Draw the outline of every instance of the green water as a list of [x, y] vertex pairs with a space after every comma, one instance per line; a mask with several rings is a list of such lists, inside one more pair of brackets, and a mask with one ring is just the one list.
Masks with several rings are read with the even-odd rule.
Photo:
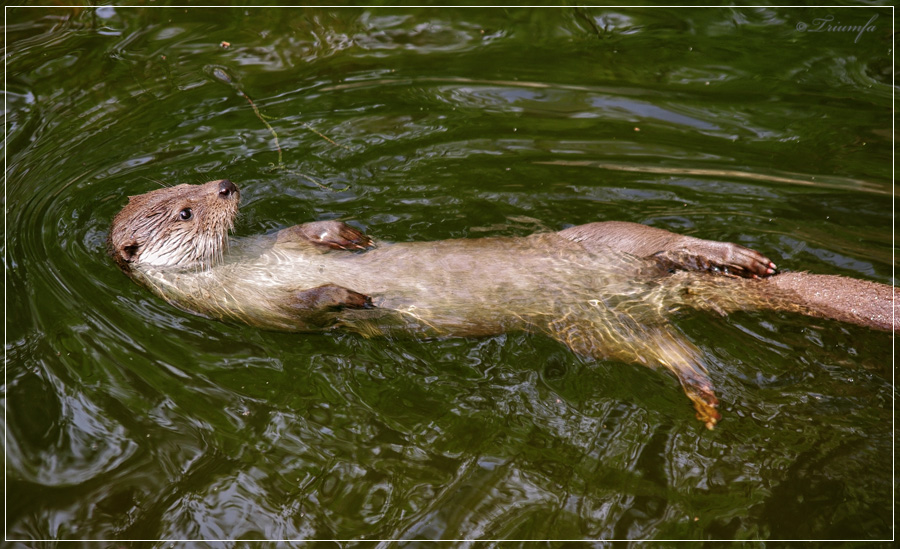
[[[585, 361], [546, 337], [517, 334], [432, 341], [368, 339], [346, 334], [279, 334], [192, 317], [165, 304], [120, 274], [104, 252], [108, 225], [127, 197], [165, 185], [228, 177], [241, 186], [243, 199], [237, 234], [249, 235], [316, 219], [345, 219], [379, 239], [399, 241], [524, 234], [598, 220], [627, 220], [757, 248], [783, 267], [893, 283], [891, 9], [628, 9], [214, 9], [108, 8], [6, 10], [6, 380], [6, 536], [20, 547], [55, 546], [27, 540], [298, 539], [889, 539], [894, 535], [892, 483], [893, 337], [863, 328], [775, 313], [677, 316], [674, 324], [705, 353], [724, 419], [712, 433], [703, 428], [671, 374], [627, 364]], [[861, 26], [877, 14], [869, 32], [811, 32], [817, 18]]]

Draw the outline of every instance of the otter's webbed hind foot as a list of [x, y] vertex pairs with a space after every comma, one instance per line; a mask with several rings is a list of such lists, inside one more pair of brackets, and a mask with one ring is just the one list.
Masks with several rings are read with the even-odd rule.
[[600, 250], [611, 248], [642, 258], [657, 259], [665, 268], [672, 269], [709, 271], [748, 278], [764, 277], [775, 274], [776, 266], [767, 258], [758, 252], [734, 243], [707, 240], [679, 234], [648, 226], [629, 222], [607, 221], [572, 227], [556, 233], [561, 237], [580, 244], [588, 250]]
[[277, 235], [278, 244], [307, 243], [328, 250], [344, 250], [357, 251], [369, 249], [376, 246], [371, 238], [353, 227], [342, 222], [333, 220], [313, 222], [297, 225], [281, 230]]
[[769, 276], [775, 274], [777, 267], [773, 262], [759, 252], [733, 243], [692, 239], [689, 246], [673, 250], [663, 250], [650, 256], [668, 269], [674, 269], [694, 271], [706, 271], [729, 276], [736, 276], [746, 278], [756, 278]]
[[577, 354], [597, 359], [609, 359], [641, 364], [651, 367], [662, 365], [675, 374], [687, 396], [693, 403], [697, 417], [708, 429], [712, 429], [722, 416], [717, 410], [718, 402], [712, 382], [707, 374], [700, 358], [700, 351], [680, 334], [662, 325], [641, 325], [631, 318], [608, 319], [604, 322], [598, 322], [602, 315], [596, 315], [590, 320], [577, 315], [564, 315], [561, 319], [549, 322], [548, 333], [555, 339], [565, 344]]

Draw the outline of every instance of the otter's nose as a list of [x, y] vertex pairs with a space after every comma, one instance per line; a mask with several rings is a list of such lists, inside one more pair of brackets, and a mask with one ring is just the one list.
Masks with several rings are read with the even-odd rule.
[[237, 196], [239, 193], [238, 187], [233, 183], [229, 180], [225, 179], [219, 182], [218, 193], [221, 198], [230, 198], [233, 196]]

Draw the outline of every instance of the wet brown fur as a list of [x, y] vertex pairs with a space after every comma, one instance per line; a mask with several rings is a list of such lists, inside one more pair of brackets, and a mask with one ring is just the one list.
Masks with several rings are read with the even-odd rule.
[[108, 250], [123, 271], [181, 309], [212, 318], [240, 321], [267, 329], [313, 331], [341, 328], [367, 335], [410, 334], [421, 336], [483, 336], [516, 329], [545, 333], [584, 356], [663, 366], [675, 373], [696, 409], [698, 418], [711, 428], [718, 421], [717, 401], [698, 349], [668, 323], [669, 313], [683, 307], [727, 313], [738, 310], [770, 309], [795, 312], [897, 332], [898, 322], [891, 286], [838, 276], [775, 272], [775, 265], [759, 253], [735, 244], [699, 239], [633, 223], [601, 222], [520, 238], [491, 238], [380, 244], [355, 229], [338, 221], [321, 221], [290, 227], [272, 235], [236, 239], [225, 254], [226, 236], [236, 215], [240, 192], [230, 181], [222, 180], [200, 185], [180, 185], [133, 197], [113, 221]]

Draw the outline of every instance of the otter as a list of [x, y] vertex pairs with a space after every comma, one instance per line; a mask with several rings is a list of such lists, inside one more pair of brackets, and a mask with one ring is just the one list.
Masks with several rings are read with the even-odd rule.
[[795, 312], [895, 332], [900, 328], [900, 316], [894, 306], [892, 286], [838, 276], [776, 271], [776, 264], [758, 252], [736, 244], [699, 239], [635, 223], [604, 221], [528, 236], [397, 243], [379, 242], [340, 221], [319, 221], [293, 226], [271, 234], [228, 240], [238, 209], [240, 190], [228, 179], [199, 185], [180, 185], [133, 196], [113, 220], [108, 241], [110, 255], [125, 273], [180, 309], [212, 319], [238, 321], [265, 329], [306, 332], [343, 328], [366, 336], [410, 334], [419, 337], [482, 336], [516, 330], [547, 334], [581, 356], [665, 367], [675, 374], [694, 406], [697, 418], [711, 430], [719, 420], [718, 401], [699, 350], [668, 322], [669, 314], [683, 307], [724, 313], [763, 309]]

